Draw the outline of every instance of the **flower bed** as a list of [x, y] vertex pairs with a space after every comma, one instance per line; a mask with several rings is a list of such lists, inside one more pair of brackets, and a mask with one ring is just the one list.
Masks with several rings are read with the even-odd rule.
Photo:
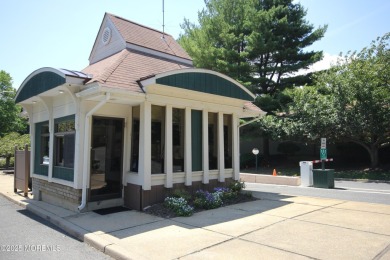
[[165, 218], [170, 218], [180, 216], [190, 216], [194, 213], [210, 209], [214, 209], [223, 206], [256, 200], [251, 193], [243, 193], [242, 190], [245, 185], [243, 182], [233, 182], [228, 188], [224, 187], [216, 187], [213, 192], [211, 192], [200, 190], [196, 191], [193, 196], [187, 192], [182, 190], [175, 190], [170, 197], [165, 198], [164, 203], [156, 204], [144, 210], [145, 214], [146, 213]]

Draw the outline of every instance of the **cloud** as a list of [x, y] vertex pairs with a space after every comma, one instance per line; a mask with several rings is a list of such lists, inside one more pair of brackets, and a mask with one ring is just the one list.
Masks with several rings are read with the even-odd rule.
[[338, 55], [333, 55], [326, 53], [324, 53], [323, 59], [317, 62], [310, 66], [309, 67], [308, 69], [302, 69], [295, 73], [293, 73], [290, 75], [288, 76], [293, 76], [304, 75], [308, 73], [315, 72], [328, 69], [333, 65], [336, 65], [337, 61], [339, 57]]

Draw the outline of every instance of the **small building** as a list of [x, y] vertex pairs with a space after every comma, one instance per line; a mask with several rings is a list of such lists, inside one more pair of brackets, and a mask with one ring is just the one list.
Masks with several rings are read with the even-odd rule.
[[207, 189], [222, 185], [226, 182], [239, 179], [239, 119], [262, 116], [264, 112], [250, 102], [256, 97], [239, 83], [224, 75], [210, 70], [193, 68], [191, 58], [170, 35], [111, 14], [106, 13], [102, 22], [89, 58], [89, 66], [80, 71], [45, 67], [32, 72], [24, 81], [17, 92], [16, 103], [21, 104], [29, 116], [31, 137], [31, 173], [34, 198], [77, 211], [83, 211], [122, 205], [138, 210], [164, 199], [165, 194], [174, 188]]

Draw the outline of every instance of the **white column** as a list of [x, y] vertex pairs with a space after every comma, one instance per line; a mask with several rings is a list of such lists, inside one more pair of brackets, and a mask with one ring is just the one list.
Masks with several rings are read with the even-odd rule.
[[233, 114], [232, 117], [232, 127], [233, 147], [233, 152], [232, 156], [233, 164], [233, 176], [234, 180], [239, 180], [240, 176], [240, 168], [239, 141], [239, 130], [238, 126], [239, 120], [237, 115]]
[[209, 183], [209, 153], [208, 149], [209, 145], [208, 130], [208, 112], [207, 110], [203, 110], [202, 115], [202, 126], [203, 146], [203, 174], [202, 183], [207, 184]]
[[131, 158], [132, 132], [132, 108], [133, 107], [129, 106], [128, 113], [126, 117], [125, 125], [126, 125], [125, 129], [124, 148], [124, 155], [123, 155], [125, 159], [122, 161], [124, 161], [123, 166], [124, 168], [122, 176], [122, 185], [126, 187], [127, 183], [126, 172], [130, 172], [131, 168], [131, 161], [130, 163]]
[[34, 170], [35, 146], [35, 124], [33, 121], [33, 106], [31, 105], [22, 105], [23, 108], [26, 113], [27, 111], [28, 117], [29, 128], [30, 140], [30, 169], [29, 176], [32, 177], [33, 172], [34, 174]]
[[82, 172], [80, 165], [82, 164], [80, 161], [81, 155], [80, 148], [81, 144], [80, 140], [82, 135], [80, 125], [80, 114], [81, 116], [80, 107], [80, 100], [73, 95], [75, 94], [71, 94], [73, 98], [75, 107], [76, 107], [75, 112], [75, 141], [75, 145], [74, 150], [75, 148], [74, 161], [74, 175], [73, 179], [74, 183], [73, 184], [73, 188], [78, 189], [76, 188], [81, 187], [81, 183], [79, 183], [79, 173]]
[[138, 172], [142, 185], [143, 190], [151, 190], [151, 103], [146, 101], [140, 105], [140, 124], [139, 147], [139, 163]]
[[171, 104], [166, 106], [165, 129], [165, 153], [164, 172], [166, 173], [165, 186], [167, 188], [172, 188], [173, 186], [173, 153], [172, 126], [172, 108]]
[[225, 180], [225, 167], [224, 148], [224, 143], [223, 118], [223, 114], [224, 113], [220, 112], [218, 114], [218, 162], [219, 176], [218, 178], [219, 182], [224, 182]]
[[36, 131], [36, 125], [33, 121], [33, 113], [29, 114], [30, 133], [31, 150], [30, 151], [30, 177], [32, 177], [32, 174], [36, 172], [34, 172], [35, 166], [35, 159], [34, 161], [35, 156], [39, 156], [35, 153], [36, 145], [35, 133]]
[[191, 143], [192, 141], [191, 136], [192, 138], [191, 127], [191, 109], [187, 107], [185, 109], [185, 185], [187, 186], [191, 186], [192, 184], [192, 145]]

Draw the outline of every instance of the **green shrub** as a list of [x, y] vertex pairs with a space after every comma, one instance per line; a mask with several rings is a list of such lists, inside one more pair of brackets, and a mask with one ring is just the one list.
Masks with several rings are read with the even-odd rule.
[[219, 193], [222, 200], [223, 201], [227, 201], [232, 200], [238, 197], [238, 192], [234, 191], [233, 192], [230, 188], [220, 187], [216, 187], [218, 188], [214, 188], [214, 192], [218, 192]]
[[208, 209], [212, 209], [220, 207], [223, 203], [221, 193], [219, 192], [209, 193], [211, 192], [200, 190], [198, 190], [195, 195], [194, 205], [198, 208]]
[[229, 184], [229, 188], [234, 192], [237, 192], [238, 193], [242, 191], [242, 189], [246, 188], [245, 187], [245, 183], [240, 181], [235, 181]]
[[172, 197], [179, 198], [183, 198], [188, 201], [189, 199], [190, 201], [192, 197], [190, 193], [187, 191], [183, 189], [175, 189], [172, 193]]
[[193, 214], [194, 210], [194, 208], [189, 205], [188, 204], [187, 200], [183, 199], [185, 198], [167, 197], [164, 202], [164, 206], [172, 210], [179, 216], [190, 216]]

